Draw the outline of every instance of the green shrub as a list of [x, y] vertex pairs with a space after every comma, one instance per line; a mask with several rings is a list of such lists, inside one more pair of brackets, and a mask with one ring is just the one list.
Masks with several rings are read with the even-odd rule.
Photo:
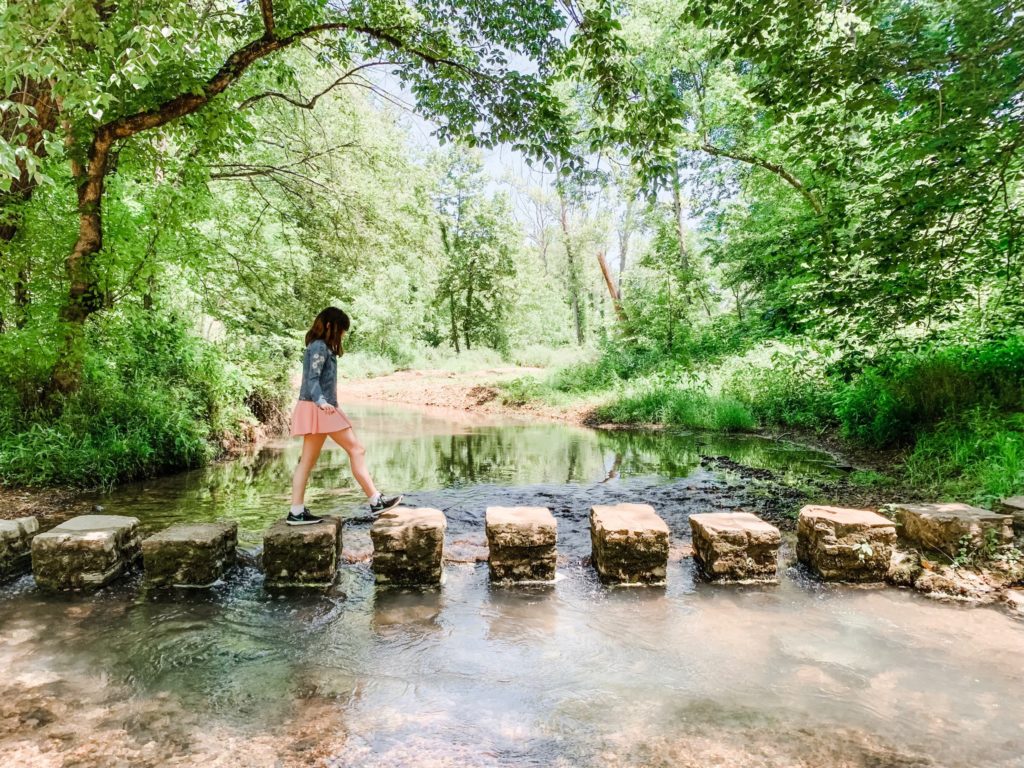
[[577, 394], [607, 391], [622, 383], [657, 370], [670, 370], [674, 365], [658, 348], [610, 341], [603, 346], [600, 356], [594, 360], [580, 363], [563, 368], [556, 372], [552, 379], [552, 387], [560, 392]]
[[727, 431], [749, 431], [755, 427], [755, 420], [746, 407], [734, 398], [714, 396], [698, 390], [680, 388], [665, 384], [641, 386], [638, 391], [618, 398], [611, 403], [597, 409], [596, 415], [599, 420], [611, 423], [638, 424], [660, 424], [691, 428]]
[[549, 387], [540, 379], [526, 375], [504, 383], [500, 387], [502, 392], [501, 400], [504, 405], [521, 406], [532, 401], [544, 401], [549, 391]]
[[[198, 466], [219, 454], [224, 439], [235, 439], [256, 419], [246, 403], [259, 401], [266, 414], [280, 413], [280, 401], [287, 367], [282, 357], [244, 360], [245, 369], [234, 359], [243, 349], [212, 344], [193, 335], [186, 323], [152, 313], [109, 313], [89, 325], [89, 347], [80, 390], [70, 397], [42, 403], [34, 396], [50, 367], [45, 354], [39, 354], [32, 387], [22, 387], [23, 398], [5, 398], [0, 409], [0, 481], [14, 485], [47, 485], [108, 486], [116, 482]], [[13, 379], [25, 375], [25, 364], [0, 366], [0, 390], [17, 391]], [[5, 354], [25, 340], [10, 332], [0, 337]], [[276, 378], [265, 375], [267, 371], [276, 371]]]
[[1024, 405], [1024, 338], [1013, 337], [974, 346], [930, 347], [914, 353], [896, 354], [877, 360], [839, 390], [836, 399], [836, 412], [844, 436], [873, 446], [912, 445], [917, 435], [938, 423], [973, 408], [982, 407], [1005, 411], [1020, 410]]
[[1004, 415], [993, 409], [976, 408], [961, 418], [942, 423], [936, 428], [919, 436], [913, 450], [906, 460], [906, 475], [910, 482], [939, 496], [959, 499], [989, 507], [1001, 497], [1024, 493], [1024, 413]]
[[734, 371], [722, 390], [742, 403], [761, 424], [773, 424], [822, 431], [835, 425], [834, 402], [835, 393], [833, 384], [825, 378], [820, 361], [806, 360], [801, 357], [788, 355], [774, 355], [771, 367], [747, 366]]

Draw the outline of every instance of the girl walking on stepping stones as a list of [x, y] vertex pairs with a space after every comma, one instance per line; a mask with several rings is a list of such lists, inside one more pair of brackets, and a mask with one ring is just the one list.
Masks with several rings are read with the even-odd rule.
[[400, 503], [402, 496], [386, 497], [377, 490], [366, 466], [365, 449], [356, 436], [349, 420], [337, 405], [337, 356], [342, 354], [342, 338], [349, 329], [350, 321], [346, 313], [335, 307], [328, 307], [319, 313], [305, 337], [306, 346], [299, 398], [292, 415], [291, 435], [303, 437], [302, 455], [293, 477], [291, 505], [286, 521], [290, 525], [318, 524], [323, 518], [311, 514], [304, 504], [304, 497], [309, 475], [319, 456], [328, 436], [344, 449], [348, 455], [353, 476], [366, 494], [372, 513], [377, 514]]

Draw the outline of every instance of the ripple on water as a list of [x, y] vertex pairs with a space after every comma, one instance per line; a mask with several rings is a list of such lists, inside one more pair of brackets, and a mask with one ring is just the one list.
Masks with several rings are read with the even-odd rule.
[[[999, 613], [933, 603], [904, 592], [824, 586], [789, 567], [776, 587], [720, 587], [698, 581], [685, 554], [691, 512], [760, 507], [766, 489], [701, 465], [701, 455], [728, 456], [745, 464], [791, 474], [835, 472], [825, 456], [771, 441], [686, 435], [601, 434], [561, 425], [449, 426], [426, 415], [352, 409], [383, 487], [408, 490], [410, 503], [443, 508], [449, 520], [446, 584], [429, 590], [376, 589], [369, 563], [369, 524], [340, 452], [329, 450], [310, 491], [318, 510], [345, 515], [345, 564], [335, 589], [309, 594], [265, 593], [255, 560], [263, 527], [281, 514], [296, 446], [273, 446], [259, 455], [208, 470], [122, 489], [102, 500], [107, 512], [137, 514], [148, 531], [179, 520], [239, 518], [246, 565], [208, 592], [142, 592], [135, 580], [87, 596], [49, 597], [37, 593], [29, 576], [0, 587], [0, 746], [7, 766], [423, 766], [630, 766], [742, 766], [746, 768], [1023, 768], [1024, 745], [1024, 626]], [[640, 589], [604, 588], [587, 565], [589, 505], [639, 500], [654, 504], [667, 521], [675, 542], [666, 586]], [[549, 505], [559, 522], [559, 579], [554, 585], [492, 586], [487, 577], [482, 514], [491, 505]]]

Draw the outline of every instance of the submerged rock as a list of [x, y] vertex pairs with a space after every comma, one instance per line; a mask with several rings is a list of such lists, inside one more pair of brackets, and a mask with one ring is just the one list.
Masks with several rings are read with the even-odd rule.
[[488, 507], [486, 511], [486, 532], [489, 550], [489, 571], [492, 580], [517, 582], [530, 581], [545, 582], [555, 579], [557, 556], [556, 546], [557, 522], [547, 507]]
[[221, 578], [226, 570], [234, 565], [236, 558], [237, 533], [238, 525], [236, 521], [221, 521], [210, 523], [182, 523], [174, 525], [142, 541], [142, 550], [146, 583], [152, 586], [179, 586], [200, 587], [209, 586]]
[[591, 508], [590, 523], [592, 550], [592, 562], [602, 581], [618, 583], [662, 583], [666, 577], [669, 542], [669, 528], [650, 505], [624, 503], [613, 506], [598, 505]]
[[1013, 542], [1012, 515], [994, 512], [960, 503], [942, 503], [938, 504], [894, 504], [896, 520], [901, 524], [901, 536], [920, 547], [934, 549], [950, 557], [956, 557], [962, 549], [979, 550], [989, 545], [1002, 546]]
[[370, 534], [374, 549], [373, 568], [377, 584], [407, 585], [428, 585], [441, 583], [443, 569], [443, 547], [447, 522], [444, 515], [440, 510], [429, 508], [400, 508], [383, 512], [372, 525]]
[[797, 554], [799, 559], [825, 580], [856, 582], [883, 582], [888, 572], [896, 537], [895, 524], [887, 518], [867, 510], [811, 505], [801, 508], [798, 520]]
[[23, 517], [11, 520], [0, 520], [0, 582], [28, 571], [31, 567], [31, 542], [40, 529], [36, 517]]
[[690, 522], [693, 538], [694, 557], [706, 575], [711, 578], [732, 581], [777, 581], [777, 558], [781, 540], [780, 530], [750, 513], [705, 513], [690, 515]]
[[342, 522], [340, 518], [325, 516], [320, 524], [291, 526], [283, 520], [278, 520], [265, 532], [262, 559], [266, 587], [279, 587], [329, 586], [335, 582], [342, 543]]
[[43, 589], [59, 591], [87, 590], [102, 587], [128, 571], [140, 555], [139, 520], [133, 517], [109, 515], [83, 515], [64, 522], [49, 531], [35, 536], [32, 542], [32, 567], [36, 583]]

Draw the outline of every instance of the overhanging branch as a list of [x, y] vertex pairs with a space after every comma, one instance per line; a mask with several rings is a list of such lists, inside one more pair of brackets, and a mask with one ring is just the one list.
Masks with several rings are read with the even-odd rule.
[[701, 147], [702, 151], [717, 157], [723, 157], [747, 164], [760, 167], [778, 176], [800, 193], [818, 216], [824, 216], [824, 211], [822, 205], [812, 190], [807, 189], [804, 184], [783, 166], [754, 156], [734, 151], [725, 150], [705, 142]]
[[314, 109], [318, 100], [336, 88], [342, 85], [352, 77], [362, 70], [375, 66], [397, 65], [397, 62], [389, 61], [375, 61], [362, 64], [347, 71], [328, 86], [313, 96], [307, 101], [303, 101], [280, 92], [270, 91], [255, 95], [246, 99], [240, 104], [240, 108], [247, 108], [267, 98], [278, 98], [298, 108], [309, 110]]

